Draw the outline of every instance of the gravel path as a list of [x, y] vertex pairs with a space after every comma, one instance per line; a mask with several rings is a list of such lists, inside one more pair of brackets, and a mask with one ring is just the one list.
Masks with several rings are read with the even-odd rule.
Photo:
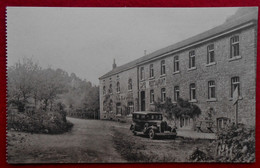
[[58, 135], [36, 134], [24, 133], [13, 131], [9, 131], [8, 136], [8, 162], [16, 164], [17, 163], [92, 163], [115, 162], [126, 162], [116, 151], [114, 147], [113, 140], [113, 133], [112, 128], [118, 127], [118, 123], [114, 122], [109, 122], [97, 120], [87, 120], [71, 118], [67, 119], [74, 124], [74, 125], [71, 131], [67, 133]]

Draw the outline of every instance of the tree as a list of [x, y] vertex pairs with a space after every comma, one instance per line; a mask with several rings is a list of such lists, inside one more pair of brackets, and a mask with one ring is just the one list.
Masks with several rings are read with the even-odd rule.
[[65, 106], [63, 107], [73, 107], [74, 110], [77, 109], [91, 110], [97, 112], [99, 109], [99, 86], [92, 86], [92, 82], [80, 79], [74, 72], [70, 75], [66, 72], [61, 69], [57, 69], [55, 70], [51, 68], [44, 69], [39, 66], [38, 63], [34, 63], [31, 59], [23, 59], [22, 63], [21, 61], [17, 62], [14, 66], [8, 67], [8, 104], [16, 105], [19, 109], [19, 111], [24, 111], [26, 105], [33, 103], [36, 108], [38, 108], [40, 103], [40, 107], [46, 111], [49, 110], [53, 110], [53, 106], [57, 104], [57, 102], [63, 103]]
[[32, 59], [24, 58], [22, 64], [20, 61], [13, 66], [9, 67], [8, 70], [8, 101], [12, 103], [12, 102], [16, 102], [16, 104], [22, 104], [23, 106], [28, 102], [28, 98], [30, 98], [32, 94], [35, 85], [34, 83], [36, 75], [39, 72], [40, 68], [38, 64], [33, 62]]
[[62, 76], [59, 73], [59, 71], [55, 71], [49, 68], [43, 71], [42, 72], [40, 76], [41, 77], [41, 81], [39, 93], [39, 98], [43, 103], [44, 104], [43, 108], [46, 112], [48, 106], [50, 105], [50, 110], [52, 110], [52, 107], [54, 99], [58, 96], [57, 95], [62, 93], [64, 88], [64, 84]]
[[[162, 111], [167, 118], [170, 119], [174, 116], [174, 118], [187, 117], [193, 118], [201, 114], [201, 110], [200, 109], [197, 105], [193, 104], [192, 104], [187, 100], [180, 98], [177, 101], [177, 103], [172, 103], [171, 99], [167, 97], [165, 102], [163, 104], [158, 98], [158, 102], [153, 103], [155, 104], [156, 111]], [[175, 121], [176, 123], [176, 120]]]

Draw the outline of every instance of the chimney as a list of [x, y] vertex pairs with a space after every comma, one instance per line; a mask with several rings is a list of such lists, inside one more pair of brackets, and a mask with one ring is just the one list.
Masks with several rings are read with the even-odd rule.
[[115, 62], [115, 59], [113, 59], [113, 68], [114, 70], [117, 66]]
[[144, 56], [146, 56], [147, 52], [148, 51], [144, 50]]

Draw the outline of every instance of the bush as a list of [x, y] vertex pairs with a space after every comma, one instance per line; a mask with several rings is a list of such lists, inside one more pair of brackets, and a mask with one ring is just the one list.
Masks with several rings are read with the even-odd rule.
[[23, 113], [15, 113], [11, 116], [8, 116], [8, 129], [13, 129], [19, 131], [34, 133], [41, 133], [56, 134], [65, 132], [70, 130], [73, 125], [73, 124], [67, 121], [65, 113], [61, 111], [62, 112], [49, 112], [39, 111], [31, 114]]
[[198, 148], [196, 148], [189, 157], [190, 162], [191, 161], [198, 162], [203, 162], [212, 161], [213, 159], [213, 157], [208, 154], [205, 152], [204, 152]]
[[192, 161], [207, 161], [211, 159], [216, 162], [254, 162], [255, 160], [255, 129], [253, 128], [249, 128], [242, 125], [234, 126], [236, 125], [232, 125], [222, 130], [217, 133], [217, 140], [213, 141], [210, 145], [201, 150], [197, 149], [190, 155], [189, 159]]
[[[233, 125], [223, 130], [218, 133], [218, 138], [217, 143], [218, 147], [218, 151], [217, 161], [224, 162], [254, 162], [255, 160], [255, 129], [246, 127], [244, 127], [246, 126], [241, 124], [237, 126]], [[223, 150], [223, 147], [227, 149]]]

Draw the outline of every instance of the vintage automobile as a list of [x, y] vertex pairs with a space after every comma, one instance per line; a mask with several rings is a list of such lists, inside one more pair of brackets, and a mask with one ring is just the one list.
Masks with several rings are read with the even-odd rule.
[[174, 139], [177, 135], [176, 128], [174, 127], [170, 127], [165, 120], [164, 122], [163, 119], [162, 113], [158, 112], [135, 112], [133, 113], [132, 114], [132, 123], [130, 127], [130, 130], [134, 133], [132, 134], [137, 135], [137, 133], [141, 133], [145, 135], [148, 135], [150, 139], [154, 139], [157, 136], [168, 136]]

